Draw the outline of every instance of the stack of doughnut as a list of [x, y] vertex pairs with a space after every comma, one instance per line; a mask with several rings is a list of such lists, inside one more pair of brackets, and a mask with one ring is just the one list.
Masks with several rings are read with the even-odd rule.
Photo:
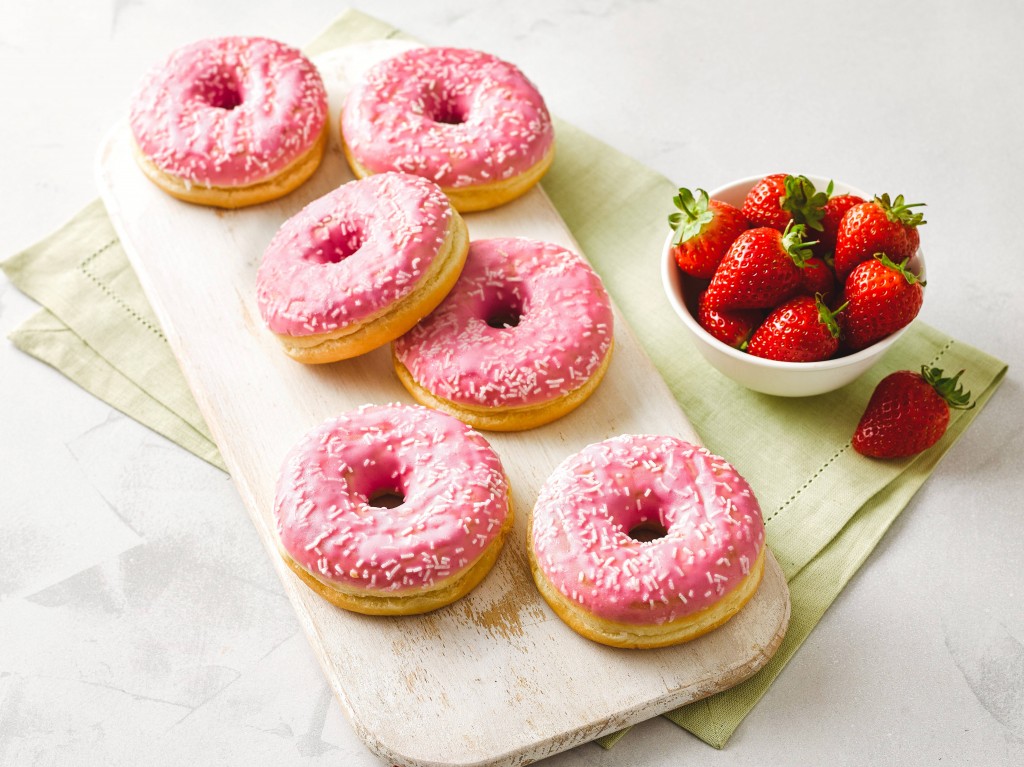
[[[327, 421], [308, 432], [288, 455], [279, 474], [274, 511], [282, 558], [303, 582], [334, 605], [369, 615], [407, 615], [438, 609], [469, 593], [489, 572], [513, 523], [508, 484], [499, 456], [474, 428], [501, 431], [535, 428], [569, 413], [592, 394], [608, 368], [613, 346], [613, 311], [600, 279], [580, 256], [556, 244], [512, 237], [471, 241], [460, 211], [486, 210], [516, 198], [535, 185], [553, 161], [552, 121], [538, 90], [516, 67], [489, 54], [456, 48], [415, 48], [376, 65], [350, 94], [339, 117], [342, 147], [356, 179], [313, 201], [283, 224], [265, 250], [256, 278], [256, 298], [263, 319], [291, 357], [305, 363], [328, 363], [360, 355], [392, 342], [392, 362], [399, 379], [420, 405], [367, 405]], [[614, 647], [659, 647], [690, 640], [724, 623], [750, 599], [760, 583], [765, 561], [764, 527], [757, 501], [744, 479], [724, 460], [675, 437], [625, 434], [590, 446], [564, 460], [545, 483], [530, 518], [527, 548], [535, 585], [556, 614], [582, 636]], [[191, 202], [231, 209], [285, 195], [313, 174], [323, 154], [327, 115], [325, 88], [315, 68], [298, 50], [264, 38], [227, 37], [182, 47], [142, 82], [131, 107], [130, 124], [137, 161], [147, 177], [170, 194]]]

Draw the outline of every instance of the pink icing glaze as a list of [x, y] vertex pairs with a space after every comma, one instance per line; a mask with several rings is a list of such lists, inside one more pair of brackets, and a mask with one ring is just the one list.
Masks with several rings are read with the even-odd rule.
[[[764, 545], [765, 533], [759, 506], [747, 482], [725, 460], [680, 439], [668, 436], [624, 435], [588, 446], [562, 463], [544, 484], [532, 515], [532, 546], [540, 569], [553, 586], [584, 609], [604, 619], [633, 624], [660, 624], [696, 613], [721, 599], [749, 572]], [[628, 536], [629, 531], [645, 522], [659, 524], [668, 531], [664, 537], [643, 543]]]
[[311, 149], [325, 126], [327, 107], [326, 92], [317, 69], [298, 50], [271, 39], [226, 36], [197, 42], [175, 50], [164, 64], [148, 72], [132, 99], [129, 123], [140, 150], [162, 171], [197, 185], [223, 187], [247, 186], [271, 178]]
[[443, 187], [457, 188], [498, 182], [522, 173], [542, 159], [554, 143], [550, 116], [539, 92], [518, 68], [487, 53], [455, 48], [417, 48], [387, 60], [372, 68], [364, 81], [352, 91], [342, 111], [342, 130], [346, 143], [357, 160], [373, 173], [396, 169], [430, 178]]
[[[414, 380], [436, 396], [461, 404], [486, 407], [516, 407], [551, 401], [579, 387], [598, 370], [613, 341], [613, 318], [609, 298], [598, 276], [581, 257], [557, 245], [524, 239], [509, 238], [472, 241], [463, 272], [450, 294], [435, 311], [393, 344], [396, 357], [409, 371]], [[496, 324], [519, 317], [515, 327], [493, 327], [488, 321]]]
[[400, 173], [387, 173], [348, 183], [313, 202], [283, 224], [266, 249], [256, 280], [257, 298], [261, 313], [271, 330], [281, 335], [302, 336], [329, 332], [376, 316], [414, 290], [440, 251], [453, 213], [448, 199], [435, 184], [419, 177]]
[[[382, 406], [368, 405], [327, 421], [307, 434], [288, 454], [279, 477], [275, 509], [278, 532], [283, 548], [300, 565], [320, 579], [353, 589], [396, 592], [427, 587], [456, 574], [474, 563], [499, 534], [508, 513], [508, 489], [500, 460], [483, 437], [455, 418], [423, 407], [392, 404]], [[369, 499], [380, 493], [398, 491], [405, 502], [391, 510], [370, 505]]]

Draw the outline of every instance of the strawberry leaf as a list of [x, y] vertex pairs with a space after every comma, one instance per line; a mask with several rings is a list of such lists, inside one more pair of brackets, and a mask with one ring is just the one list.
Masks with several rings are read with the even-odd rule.
[[781, 201], [781, 208], [791, 213], [794, 222], [818, 231], [823, 231], [824, 208], [831, 194], [832, 184], [830, 184], [827, 192], [817, 192], [813, 183], [805, 175], [797, 176], [787, 175], [784, 181], [785, 193]]
[[923, 287], [927, 285], [927, 282], [922, 280], [913, 272], [906, 267], [909, 259], [905, 259], [898, 265], [890, 259], [887, 254], [879, 252], [874, 254], [874, 258], [878, 260], [885, 266], [902, 274], [908, 283], [912, 285], [919, 282]]
[[884, 211], [888, 219], [895, 223], [900, 223], [908, 227], [916, 227], [927, 223], [924, 219], [923, 213], [915, 212], [910, 209], [925, 206], [925, 203], [905, 204], [903, 195], [899, 195], [891, 202], [888, 193], [874, 197], [874, 202]]
[[672, 240], [672, 245], [679, 245], [698, 236], [704, 226], [714, 220], [714, 214], [709, 207], [709, 197], [706, 191], [702, 189], [697, 189], [698, 195], [696, 199], [690, 190], [685, 188], [679, 188], [677, 195], [673, 197], [673, 203], [680, 210], [669, 215], [668, 220], [670, 227], [675, 231]]
[[930, 368], [926, 365], [921, 366], [921, 375], [947, 403], [951, 408], [965, 410], [973, 408], [976, 403], [970, 401], [971, 391], [964, 392], [962, 384], [958, 383], [959, 378], [966, 371], [960, 370], [954, 377], [943, 377], [943, 371], [938, 368]]

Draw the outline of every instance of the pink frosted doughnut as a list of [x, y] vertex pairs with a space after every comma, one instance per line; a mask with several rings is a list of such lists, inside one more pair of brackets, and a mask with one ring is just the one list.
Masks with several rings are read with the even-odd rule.
[[394, 364], [400, 379], [417, 401], [452, 414], [480, 429], [515, 430], [530, 428], [555, 419], [579, 406], [596, 388], [609, 364], [613, 342], [613, 316], [610, 301], [599, 277], [580, 256], [560, 246], [527, 239], [508, 238], [472, 241], [463, 273], [440, 307], [393, 344]]
[[331, 362], [360, 354], [385, 344], [404, 333], [439, 304], [458, 278], [469, 247], [465, 223], [436, 185], [420, 177], [399, 173], [389, 173], [347, 183], [313, 202], [283, 224], [266, 249], [256, 279], [257, 300], [262, 317], [292, 357], [307, 363]]
[[[367, 614], [414, 614], [436, 609], [468, 593], [491, 569], [512, 522], [508, 486], [500, 460], [482, 436], [454, 418], [422, 407], [397, 404], [370, 405], [329, 420], [311, 431], [287, 454], [278, 482], [275, 509], [279, 539], [285, 561], [313, 589], [339, 607]], [[401, 503], [388, 509], [375, 500], [383, 495]]]
[[296, 49], [268, 38], [224, 37], [196, 42], [173, 51], [166, 62], [147, 73], [131, 101], [129, 121], [138, 160], [148, 177], [171, 194], [190, 201], [225, 207], [237, 207], [276, 198], [300, 185], [316, 168], [323, 154], [327, 106], [326, 93], [320, 76], [314, 65]]
[[570, 627], [592, 640], [618, 647], [656, 647], [687, 641], [720, 625], [737, 612], [755, 592], [763, 573], [765, 532], [760, 508], [749, 486], [728, 462], [699, 447], [672, 436], [624, 435], [588, 446], [562, 463], [547, 480], [533, 509], [529, 547], [535, 583], [548, 603]]
[[480, 210], [497, 206], [524, 193], [539, 180], [553, 159], [554, 139], [550, 115], [538, 90], [515, 66], [484, 52], [453, 48], [415, 48], [374, 66], [346, 100], [341, 120], [344, 149], [353, 171], [360, 177], [393, 169], [424, 176], [439, 184], [460, 211]]

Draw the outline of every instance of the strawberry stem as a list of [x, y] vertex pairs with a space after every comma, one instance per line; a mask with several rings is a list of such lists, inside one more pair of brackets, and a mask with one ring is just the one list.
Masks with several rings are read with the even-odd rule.
[[816, 293], [815, 300], [819, 317], [819, 321], [825, 326], [833, 338], [839, 338], [840, 332], [840, 328], [835, 316], [844, 310], [847, 306], [849, 302], [846, 302], [834, 310], [830, 310], [823, 300], [822, 293]]
[[806, 229], [804, 225], [790, 221], [783, 232], [781, 242], [783, 248], [792, 259], [795, 265], [800, 268], [806, 268], [808, 260], [814, 256], [810, 249], [819, 241], [804, 242], [803, 237]]
[[964, 393], [962, 384], [958, 383], [960, 376], [966, 371], [962, 370], [952, 377], [943, 377], [943, 370], [934, 367], [930, 368], [926, 365], [921, 366], [921, 375], [947, 403], [951, 408], [965, 410], [973, 408], [977, 402], [970, 401], [971, 391]]

